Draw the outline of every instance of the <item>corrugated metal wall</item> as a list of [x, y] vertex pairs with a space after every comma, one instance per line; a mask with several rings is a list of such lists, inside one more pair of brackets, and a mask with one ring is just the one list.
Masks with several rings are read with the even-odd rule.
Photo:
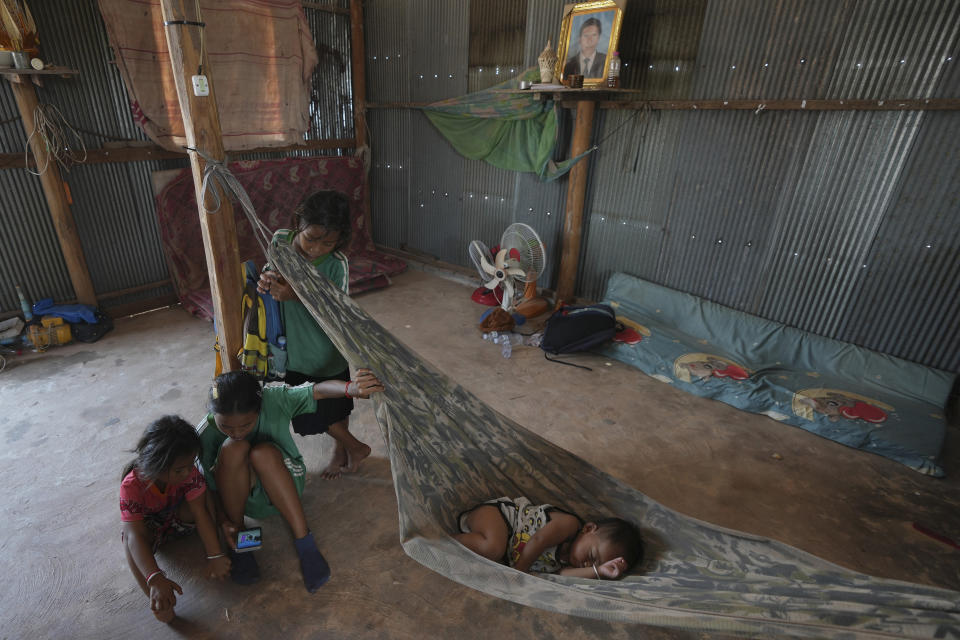
[[[160, 248], [148, 172], [169, 163], [152, 162], [121, 165], [76, 165], [68, 171], [61, 171], [73, 198], [72, 211], [96, 292], [114, 291], [167, 279], [167, 267]], [[30, 4], [41, 35], [42, 57], [49, 62], [81, 71], [71, 79], [49, 78], [37, 91], [40, 103], [55, 105], [78, 132], [87, 148], [97, 148], [110, 139], [146, 139], [131, 120], [123, 85], [113, 64], [101, 18], [93, 2], [70, 3], [61, 1]], [[48, 296], [60, 301], [72, 299], [74, 294], [38, 178], [21, 169], [0, 170], [0, 217], [5, 232], [0, 236], [0, 250], [4, 256], [3, 275], [0, 285], [0, 311], [19, 307], [13, 284], [20, 283], [31, 301]], [[0, 82], [0, 121], [10, 121], [0, 128], [0, 153], [23, 153], [26, 138], [8, 82]], [[141, 297], [157, 296], [157, 292], [140, 292]], [[123, 297], [109, 302], [126, 302]]]
[[[169, 279], [166, 260], [161, 249], [151, 181], [152, 171], [189, 166], [186, 160], [80, 165], [63, 174], [73, 197], [72, 209], [95, 290], [99, 295]], [[79, 132], [87, 148], [99, 148], [111, 140], [147, 139], [131, 119], [126, 91], [115, 65], [95, 0], [43, 0], [29, 3], [41, 36], [42, 57], [49, 62], [79, 70], [80, 74], [69, 79], [49, 78], [38, 91], [40, 102], [55, 105]], [[75, 298], [38, 178], [20, 169], [0, 170], [0, 312], [19, 308], [14, 285], [20, 283], [31, 301], [48, 296], [60, 301]], [[353, 138], [349, 16], [309, 8], [304, 9], [321, 56], [314, 78], [311, 127], [306, 139]], [[23, 153], [26, 139], [9, 84], [0, 80], [0, 153]], [[105, 300], [106, 307], [173, 293], [169, 286]], [[231, 159], [266, 158], [292, 154], [246, 154]], [[295, 155], [338, 154], [338, 150], [299, 152]], [[339, 0], [336, 5], [347, 9], [348, 0]]]
[[[578, 295], [600, 299], [610, 272], [623, 271], [797, 327], [953, 371], [960, 370], [960, 180], [960, 112], [881, 111], [654, 111], [598, 111], [594, 139], [601, 147], [591, 158]], [[949, 0], [875, 1], [635, 0], [629, 4], [619, 48], [625, 61], [623, 82], [646, 99], [839, 99], [960, 98], [960, 4]], [[460, 158], [417, 110], [379, 109], [373, 112], [375, 238], [386, 245], [419, 250], [467, 267], [466, 245], [474, 237], [493, 245], [510, 221], [528, 222], [542, 234], [553, 262], [541, 284], [553, 286], [567, 181], [549, 184]], [[481, 37], [485, 61], [501, 56], [499, 80], [515, 61], [517, 20], [508, 21], [495, 0], [463, 2], [371, 0], [366, 4], [370, 101], [431, 101], [464, 94], [468, 88], [489, 86], [472, 60]], [[524, 57], [516, 65], [532, 66], [547, 37], [558, 36], [563, 0], [526, 0]], [[410, 62], [396, 65], [383, 59], [384, 43]], [[497, 52], [484, 25], [507, 31]]]
[[[448, 262], [470, 266], [467, 250], [470, 240], [478, 239], [490, 246], [497, 244], [504, 229], [515, 220], [532, 224], [558, 259], [565, 184], [542, 183], [532, 176], [499, 169], [483, 163], [466, 160], [455, 151], [420, 112], [406, 109], [373, 109], [369, 115], [374, 161], [371, 179], [371, 202], [375, 240], [388, 246], [423, 252]], [[371, 0], [365, 4], [366, 17], [368, 98], [372, 102], [431, 102], [498, 84], [534, 64], [548, 36], [531, 38], [530, 33], [552, 33], [558, 14], [558, 3], [541, 0], [476, 0], [472, 2]], [[494, 24], [496, 32], [507, 33], [502, 45], [483, 25]], [[544, 278], [549, 282], [557, 260], [551, 260]]]
[[[578, 295], [599, 299], [611, 271], [622, 270], [788, 324], [950, 370], [960, 370], [960, 256], [958, 155], [960, 116], [957, 112], [599, 111], [594, 136], [601, 146], [591, 159]], [[623, 81], [643, 98], [712, 99], [960, 98], [960, 5], [950, 0], [876, 1], [631, 0], [619, 48], [625, 63]], [[512, 221], [529, 222], [546, 241], [550, 262], [541, 283], [554, 286], [567, 181], [548, 183], [461, 158], [417, 110], [375, 108], [368, 117], [375, 162], [371, 179], [375, 239], [386, 245], [424, 252], [469, 267], [466, 247], [473, 238], [493, 245]], [[366, 11], [368, 98], [373, 102], [429, 102], [494, 84], [533, 64], [548, 37], [556, 43], [564, 0], [405, 0], [367, 0]], [[183, 161], [77, 166], [66, 175], [74, 197], [74, 213], [97, 292], [113, 291], [167, 278], [166, 264], [159, 246], [150, 172], [183, 165]], [[112, 138], [143, 139], [132, 121], [94, 0], [33, 2], [47, 60], [81, 70], [76, 79], [48, 81], [39, 98], [60, 108], [92, 149]], [[13, 283], [22, 282], [30, 298], [74, 296], [37, 179], [21, 170], [0, 170], [0, 269], [0, 311], [17, 307]], [[320, 50], [309, 139], [352, 137], [348, 16], [307, 8], [306, 13]], [[25, 142], [10, 89], [0, 82], [0, 153], [20, 153]], [[116, 304], [164, 292], [150, 291], [111, 301]], [[491, 24], [504, 35], [502, 40], [490, 36]]]

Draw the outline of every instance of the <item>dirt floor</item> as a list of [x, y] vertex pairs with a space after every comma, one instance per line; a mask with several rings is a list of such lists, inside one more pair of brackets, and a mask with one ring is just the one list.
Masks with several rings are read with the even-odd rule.
[[[304, 590], [289, 532], [279, 517], [263, 521], [265, 548], [258, 554], [263, 580], [253, 587], [205, 581], [200, 574], [203, 550], [196, 536], [170, 544], [158, 553], [159, 563], [183, 588], [174, 624], [156, 623], [128, 570], [120, 547], [118, 491], [121, 470], [146, 423], [171, 412], [195, 422], [205, 414], [204, 401], [213, 370], [212, 325], [173, 308], [116, 321], [116, 329], [96, 344], [76, 344], [9, 360], [0, 377], [1, 484], [4, 488], [0, 516], [0, 638], [274, 638], [705, 638], [714, 636], [575, 618], [526, 608], [464, 588], [407, 558], [399, 545], [396, 504], [383, 443], [369, 404], [362, 403], [351, 419], [352, 430], [374, 450], [358, 474], [331, 482], [318, 475], [333, 449], [330, 437], [297, 438], [309, 470], [304, 500], [308, 519], [333, 570], [333, 579], [314, 595]], [[396, 277], [393, 287], [356, 297], [371, 315], [423, 357], [503, 413], [675, 510], [716, 524], [777, 539], [859, 572], [960, 590], [960, 551], [913, 530], [916, 522], [956, 539], [960, 536], [960, 433], [950, 428], [943, 460], [950, 475], [945, 479], [928, 478], [885, 458], [857, 451], [763, 417], [683, 393], [618, 362], [582, 355], [594, 372], [547, 363], [537, 348], [515, 348], [512, 359], [502, 359], [499, 348], [481, 340], [475, 326], [482, 309], [470, 301], [468, 287], [417, 270]]]

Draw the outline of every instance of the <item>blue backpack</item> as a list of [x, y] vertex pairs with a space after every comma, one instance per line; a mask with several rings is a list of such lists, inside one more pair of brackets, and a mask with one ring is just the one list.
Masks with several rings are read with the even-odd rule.
[[244, 263], [245, 281], [244, 293], [242, 298], [243, 318], [243, 345], [239, 354], [241, 368], [252, 373], [261, 380], [273, 380], [282, 379], [285, 368], [286, 348], [279, 343], [284, 334], [281, 306], [269, 293], [260, 294], [256, 289], [260, 274], [252, 260]]
[[[263, 303], [266, 323], [266, 339], [269, 344], [278, 347], [278, 338], [284, 335], [284, 325], [281, 308], [279, 304], [269, 293], [261, 294], [257, 293]], [[253, 284], [255, 290], [258, 281], [260, 273], [253, 260], [249, 260], [244, 263], [247, 284]]]

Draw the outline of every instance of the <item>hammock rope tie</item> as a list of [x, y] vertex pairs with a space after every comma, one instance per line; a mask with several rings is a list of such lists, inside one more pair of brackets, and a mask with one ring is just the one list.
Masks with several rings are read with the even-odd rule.
[[[218, 185], [229, 198], [240, 203], [242, 209], [254, 232], [255, 237], [265, 256], [269, 255], [268, 247], [273, 233], [257, 216], [252, 201], [239, 181], [232, 173], [226, 165], [226, 159], [222, 162], [216, 160], [202, 151], [192, 147], [184, 147], [200, 156], [205, 162], [202, 178], [201, 193], [202, 206], [207, 214], [217, 213], [221, 208], [222, 202]], [[212, 206], [207, 206], [208, 198]]]

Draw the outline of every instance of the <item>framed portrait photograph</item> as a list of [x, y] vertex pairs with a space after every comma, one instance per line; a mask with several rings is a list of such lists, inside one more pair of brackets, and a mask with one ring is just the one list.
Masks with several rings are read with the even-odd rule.
[[558, 41], [558, 64], [557, 75], [564, 84], [570, 75], [582, 75], [584, 79], [584, 86], [595, 86], [605, 84], [609, 66], [610, 54], [617, 49], [623, 15], [623, 9], [613, 0], [594, 0], [565, 6], [561, 29], [561, 35]]

